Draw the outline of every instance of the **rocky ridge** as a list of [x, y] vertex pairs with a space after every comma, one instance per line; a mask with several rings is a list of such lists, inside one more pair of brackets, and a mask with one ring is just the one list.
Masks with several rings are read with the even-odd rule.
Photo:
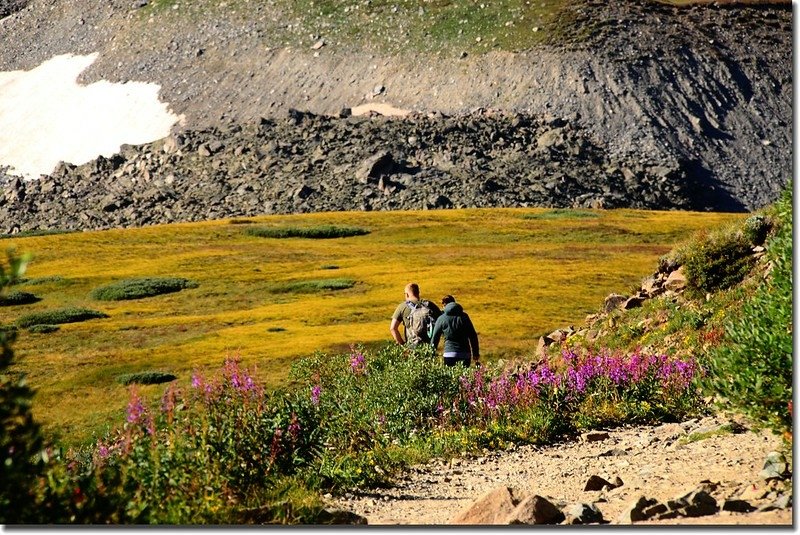
[[4, 233], [48, 229], [97, 229], [264, 214], [354, 210], [379, 210], [525, 206], [704, 210], [710, 208], [698, 202], [697, 189], [679, 162], [616, 159], [567, 119], [557, 117], [538, 118], [522, 114], [483, 110], [455, 117], [433, 114], [399, 118], [378, 116], [352, 117], [346, 108], [337, 116], [323, 116], [292, 110], [280, 120], [261, 119], [258, 123], [182, 132], [151, 144], [124, 147], [119, 154], [77, 166], [62, 163], [54, 173], [34, 181], [10, 180], [0, 200], [0, 221], [8, 222], [0, 229]]
[[[791, 174], [792, 69], [791, 64], [792, 12], [788, 1], [754, 6], [707, 4], [681, 9], [641, 0], [613, 3], [586, 0], [573, 4], [563, 17], [572, 20], [563, 42], [512, 53], [496, 50], [481, 54], [393, 54], [328, 40], [310, 28], [293, 28], [298, 46], [274, 39], [285, 14], [262, 2], [243, 2], [240, 10], [218, 8], [198, 15], [190, 5], [176, 4], [170, 15], [140, 16], [148, 2], [109, 0], [89, 8], [75, 0], [31, 0], [0, 22], [2, 32], [15, 35], [0, 48], [0, 70], [29, 69], [58, 53], [99, 53], [98, 61], [81, 76], [80, 82], [144, 80], [162, 85], [161, 97], [187, 121], [175, 132], [191, 143], [251, 148], [231, 128], [253, 133], [262, 118], [280, 125], [294, 108], [311, 112], [316, 117], [336, 117], [340, 110], [366, 102], [394, 104], [425, 118], [439, 113], [481, 121], [489, 114], [473, 115], [475, 109], [499, 110], [541, 125], [566, 119], [564, 135], [582, 138], [581, 154], [549, 159], [534, 154], [532, 140], [520, 151], [485, 146], [473, 138], [466, 143], [485, 153], [493, 150], [491, 167], [480, 155], [453, 155], [464, 162], [431, 161], [393, 146], [389, 153], [397, 166], [421, 166], [412, 176], [415, 186], [386, 195], [375, 188], [365, 199], [355, 181], [343, 189], [353, 196], [345, 202], [322, 193], [343, 176], [339, 171], [323, 170], [306, 143], [288, 160], [285, 154], [267, 155], [287, 166], [287, 172], [251, 159], [248, 164], [267, 165], [271, 174], [258, 178], [221, 163], [225, 171], [165, 165], [164, 172], [148, 170], [151, 180], [182, 182], [175, 194], [122, 183], [93, 185], [72, 178], [72, 170], [63, 168], [52, 174], [50, 192], [26, 191], [33, 203], [13, 205], [22, 212], [20, 229], [61, 227], [57, 212], [74, 201], [81, 208], [67, 209], [80, 228], [143, 224], [239, 214], [355, 208], [384, 209], [460, 206], [583, 206], [602, 201], [605, 205], [741, 211], [755, 209], [774, 201]], [[378, 142], [385, 120], [379, 128], [341, 129], [333, 136], [352, 135], [371, 149], [351, 156], [326, 155], [329, 164], [354, 167], [385, 149]], [[98, 191], [108, 188], [120, 193], [119, 198], [147, 196], [122, 208], [131, 212], [109, 215], [96, 205]], [[80, 171], [92, 180], [115, 180], [117, 156]], [[255, 191], [231, 195], [207, 212], [186, 206], [248, 188]], [[19, 184], [11, 181], [0, 194], [6, 203], [18, 202]], [[399, 128], [389, 128], [389, 143], [406, 141], [411, 135]], [[275, 143], [295, 144], [304, 127]], [[501, 184], [501, 191], [481, 192], [486, 182]], [[438, 187], [413, 189], [430, 178]], [[121, 152], [123, 165], [134, 155], [127, 149]], [[289, 163], [301, 176], [289, 178]], [[540, 178], [530, 175], [534, 167], [543, 170]], [[446, 167], [463, 164], [454, 174]], [[124, 178], [139, 178], [127, 170]], [[148, 147], [137, 149], [146, 158]], [[172, 219], [161, 212], [180, 214]]]

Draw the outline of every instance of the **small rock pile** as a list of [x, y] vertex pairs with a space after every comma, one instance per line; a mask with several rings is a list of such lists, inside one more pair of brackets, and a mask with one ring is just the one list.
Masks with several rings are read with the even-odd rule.
[[150, 144], [122, 147], [120, 153], [79, 166], [61, 163], [51, 175], [27, 182], [8, 176], [0, 193], [0, 234], [34, 230], [104, 229], [266, 214], [353, 210], [386, 210], [476, 207], [568, 207], [668, 209], [704, 209], [694, 203], [693, 184], [680, 162], [616, 161], [571, 120], [483, 110], [452, 117], [437, 113], [396, 118], [377, 116], [352, 116], [344, 109], [338, 118], [291, 110], [283, 120], [262, 119], [258, 123], [182, 132]]
[[[616, 293], [609, 294], [605, 299], [601, 312], [587, 316], [585, 325], [577, 329], [573, 326], [557, 329], [546, 335], [539, 338], [537, 346], [537, 355], [542, 356], [546, 355], [548, 347], [554, 344], [559, 345], [576, 336], [590, 342], [607, 334], [603, 324], [609, 325], [608, 318], [611, 313], [617, 310], [624, 311], [640, 307], [647, 300], [661, 296], [678, 300], [687, 288], [687, 282], [684, 267], [668, 260], [664, 259], [660, 264], [656, 272], [645, 279], [638, 290], [632, 295], [624, 295]], [[760, 245], [751, 248], [751, 254], [754, 260], [761, 260], [766, 255], [766, 249]]]

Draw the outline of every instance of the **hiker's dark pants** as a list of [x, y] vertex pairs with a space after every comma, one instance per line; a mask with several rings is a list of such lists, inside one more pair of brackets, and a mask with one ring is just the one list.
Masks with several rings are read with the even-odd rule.
[[471, 362], [471, 356], [469, 353], [449, 352], [445, 352], [443, 355], [444, 361], [445, 366], [453, 366], [460, 362], [466, 367], [469, 367]]

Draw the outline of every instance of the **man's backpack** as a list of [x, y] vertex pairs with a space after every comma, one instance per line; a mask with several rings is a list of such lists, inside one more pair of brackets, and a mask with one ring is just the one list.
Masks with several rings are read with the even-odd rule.
[[429, 301], [425, 300], [421, 300], [417, 302], [407, 301], [407, 305], [411, 310], [406, 331], [406, 335], [407, 343], [414, 345], [422, 343], [428, 343], [431, 339], [432, 332], [435, 319]]

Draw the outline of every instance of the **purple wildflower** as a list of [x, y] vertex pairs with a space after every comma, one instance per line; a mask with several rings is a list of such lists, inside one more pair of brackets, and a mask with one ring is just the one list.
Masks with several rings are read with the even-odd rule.
[[127, 421], [130, 423], [138, 423], [146, 413], [146, 409], [135, 388], [131, 388], [131, 397], [127, 409]]
[[350, 367], [352, 372], [358, 375], [366, 372], [365, 358], [364, 353], [356, 351], [354, 347], [351, 347]]
[[312, 402], [315, 406], [319, 404], [321, 392], [322, 392], [322, 389], [320, 385], [316, 385], [312, 387], [311, 392], [311, 400]]

